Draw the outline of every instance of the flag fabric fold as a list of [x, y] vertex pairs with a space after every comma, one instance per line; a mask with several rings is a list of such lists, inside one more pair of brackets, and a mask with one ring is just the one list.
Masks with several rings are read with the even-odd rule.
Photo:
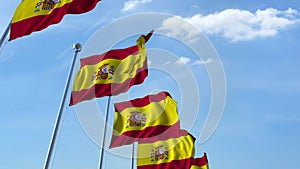
[[123, 49], [119, 49], [111, 50], [103, 54], [91, 56], [80, 60], [81, 64], [80, 69], [77, 73], [74, 79], [73, 87], [71, 96], [70, 105], [74, 105], [82, 101], [107, 96], [117, 95], [121, 93], [127, 92], [131, 86], [143, 83], [148, 74], [147, 56], [146, 51], [145, 44], [149, 39], [154, 31], [152, 31], [145, 36], [142, 35], [137, 41], [137, 45], [133, 46]]
[[167, 92], [159, 92], [161, 93], [144, 96], [145, 97], [119, 103], [115, 103], [115, 115], [114, 120], [113, 133], [111, 141], [110, 148], [131, 144], [134, 142], [138, 142], [144, 140], [148, 140], [148, 141], [168, 138], [172, 136], [178, 136], [180, 129], [180, 124], [178, 116], [177, 107], [176, 101], [172, 99], [171, 95]]
[[93, 9], [100, 0], [23, 0], [19, 5], [15, 11], [14, 15], [11, 22], [10, 39], [11, 40], [27, 35], [31, 34], [33, 32], [42, 30], [46, 28], [50, 25], [59, 23], [63, 19], [64, 15], [69, 14], [79, 14], [87, 12]]
[[195, 138], [185, 130], [181, 130], [179, 137], [170, 138], [166, 140], [161, 140], [159, 139], [152, 142], [139, 142], [137, 150], [137, 169], [164, 169], [168, 168], [173, 169], [190, 169], [193, 159], [195, 152], [194, 144]]
[[194, 158], [192, 164], [191, 169], [209, 169], [208, 161], [206, 153], [204, 153], [204, 155], [202, 157], [198, 158]]

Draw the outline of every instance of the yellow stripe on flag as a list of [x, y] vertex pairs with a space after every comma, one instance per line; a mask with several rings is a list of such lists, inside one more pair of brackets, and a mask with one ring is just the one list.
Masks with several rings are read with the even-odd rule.
[[[115, 112], [114, 127], [114, 135], [118, 136], [125, 132], [137, 130], [143, 130], [148, 127], [153, 127], [159, 125], [170, 126], [174, 124], [178, 121], [178, 114], [173, 112], [177, 112], [177, 103], [171, 97], [167, 96], [165, 100], [161, 100], [160, 102], [153, 102], [143, 107], [132, 107], [124, 109], [122, 112]], [[132, 127], [128, 126], [127, 121], [130, 116], [132, 112], [141, 112], [142, 115], [145, 116], [145, 125], [136, 126]]]
[[208, 166], [209, 165], [200, 166], [192, 165], [190, 169], [209, 169]]
[[175, 160], [182, 160], [194, 157], [195, 150], [194, 149], [194, 139], [191, 135], [187, 134], [189, 135], [178, 137], [180, 138], [171, 138], [165, 141], [158, 141], [154, 143], [140, 144], [138, 144], [137, 161], [137, 166], [151, 165], [155, 165], [164, 163], [168, 163]]
[[74, 0], [51, 0], [51, 2], [47, 3], [43, 3], [44, 0], [23, 0], [19, 5], [16, 10], [12, 19], [12, 23], [18, 22], [23, 20], [37, 16], [46, 15], [50, 15], [53, 10], [61, 7], [72, 2]]
[[[73, 91], [78, 91], [91, 88], [93, 85], [98, 84], [105, 84], [114, 83], [118, 84], [122, 83], [126, 80], [132, 78], [136, 75], [138, 69], [142, 68], [145, 60], [146, 60], [146, 50], [144, 49], [140, 50], [138, 54], [133, 55], [129, 55], [129, 56], [122, 60], [114, 59], [106, 59], [94, 65], [87, 65], [81, 68], [78, 72], [75, 78], [73, 87]], [[110, 79], [110, 78], [98, 80], [93, 81], [94, 76], [101, 66], [108, 64], [110, 68], [112, 65], [114, 70], [113, 76], [114, 77]]]

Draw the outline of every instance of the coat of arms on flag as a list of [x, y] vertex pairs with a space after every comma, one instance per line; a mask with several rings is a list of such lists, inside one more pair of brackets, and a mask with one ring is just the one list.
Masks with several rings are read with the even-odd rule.
[[100, 80], [112, 80], [113, 78], [114, 70], [114, 66], [109, 64], [110, 63], [106, 63], [106, 64], [101, 65], [95, 73], [94, 71], [94, 75], [92, 77], [91, 83], [93, 84], [95, 81]]
[[127, 123], [126, 128], [130, 127], [134, 127], [145, 126], [146, 122], [146, 114], [143, 113], [139, 111], [132, 111], [134, 112], [130, 112], [130, 116], [129, 114], [127, 118]]
[[56, 4], [61, 3], [61, 0], [40, 0], [40, 2], [36, 3], [35, 9], [36, 8], [34, 12], [38, 12], [42, 9], [43, 10], [47, 10], [49, 11], [54, 9]]
[[152, 162], [157, 161], [164, 160], [168, 160], [168, 147], [163, 145], [160, 145], [158, 146], [153, 149], [152, 148], [151, 159]]

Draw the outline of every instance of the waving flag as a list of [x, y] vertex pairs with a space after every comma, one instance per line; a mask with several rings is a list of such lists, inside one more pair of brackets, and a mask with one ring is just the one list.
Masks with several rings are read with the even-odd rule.
[[70, 105], [73, 105], [85, 100], [107, 96], [116, 95], [128, 91], [131, 86], [143, 83], [144, 80], [148, 75], [147, 57], [146, 53], [145, 42], [147, 42], [152, 35], [153, 31], [152, 31], [146, 36], [141, 36], [137, 41], [137, 45], [124, 49], [111, 50], [106, 53], [100, 55], [96, 55], [81, 59], [81, 66], [74, 80]]
[[114, 129], [110, 147], [111, 148], [119, 146], [131, 144], [136, 141], [139, 141], [145, 139], [149, 141], [152, 139], [158, 139], [157, 137], [162, 139], [167, 137], [168, 138], [174, 135], [178, 135], [180, 129], [180, 125], [177, 110], [177, 103], [171, 97], [169, 93], [165, 92], [159, 92], [161, 93], [145, 96], [147, 97], [132, 100], [115, 104], [115, 110]]
[[59, 23], [66, 14], [78, 14], [87, 12], [93, 9], [100, 0], [23, 0], [17, 8], [12, 19], [11, 25], [10, 36], [10, 40], [11, 40], [27, 35], [31, 34], [33, 32], [42, 30], [46, 28], [50, 25]]
[[193, 136], [186, 132], [187, 131], [181, 130], [181, 136], [174, 138], [170, 138], [166, 140], [156, 140], [155, 142], [139, 143], [137, 151], [137, 169], [190, 169], [193, 159], [195, 151], [194, 146], [194, 142], [195, 140]]
[[200, 158], [194, 158], [191, 169], [209, 169], [207, 156], [205, 152], [204, 155]]

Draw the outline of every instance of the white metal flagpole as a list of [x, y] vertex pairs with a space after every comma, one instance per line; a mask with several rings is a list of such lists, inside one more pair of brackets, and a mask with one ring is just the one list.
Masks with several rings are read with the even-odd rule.
[[132, 146], [132, 151], [131, 164], [131, 169], [134, 169], [134, 165], [135, 151], [135, 141]]
[[53, 150], [55, 145], [56, 139], [60, 125], [61, 120], [63, 111], [65, 104], [66, 98], [70, 84], [71, 77], [73, 73], [77, 56], [78, 54], [81, 50], [81, 44], [77, 43], [73, 44], [74, 54], [69, 73], [65, 87], [59, 110], [58, 113], [54, 129], [48, 151], [46, 159], [44, 166], [44, 169], [48, 169], [49, 167], [52, 156]]
[[0, 54], [2, 50], [7, 41], [6, 41], [10, 31], [10, 23], [9, 23], [4, 32], [0, 40]]
[[[1, 53], [3, 48], [7, 42], [6, 40], [8, 36], [10, 31], [11, 25], [12, 20], [11, 20], [5, 30], [0, 40], [0, 53]], [[24, 0], [21, 0], [20, 4], [22, 1]]]
[[110, 105], [111, 96], [108, 97], [106, 112], [106, 117], [104, 125], [104, 131], [102, 144], [100, 158], [99, 165], [99, 169], [102, 169], [103, 167], [103, 159], [105, 147], [106, 133], [107, 128], [108, 116]]

